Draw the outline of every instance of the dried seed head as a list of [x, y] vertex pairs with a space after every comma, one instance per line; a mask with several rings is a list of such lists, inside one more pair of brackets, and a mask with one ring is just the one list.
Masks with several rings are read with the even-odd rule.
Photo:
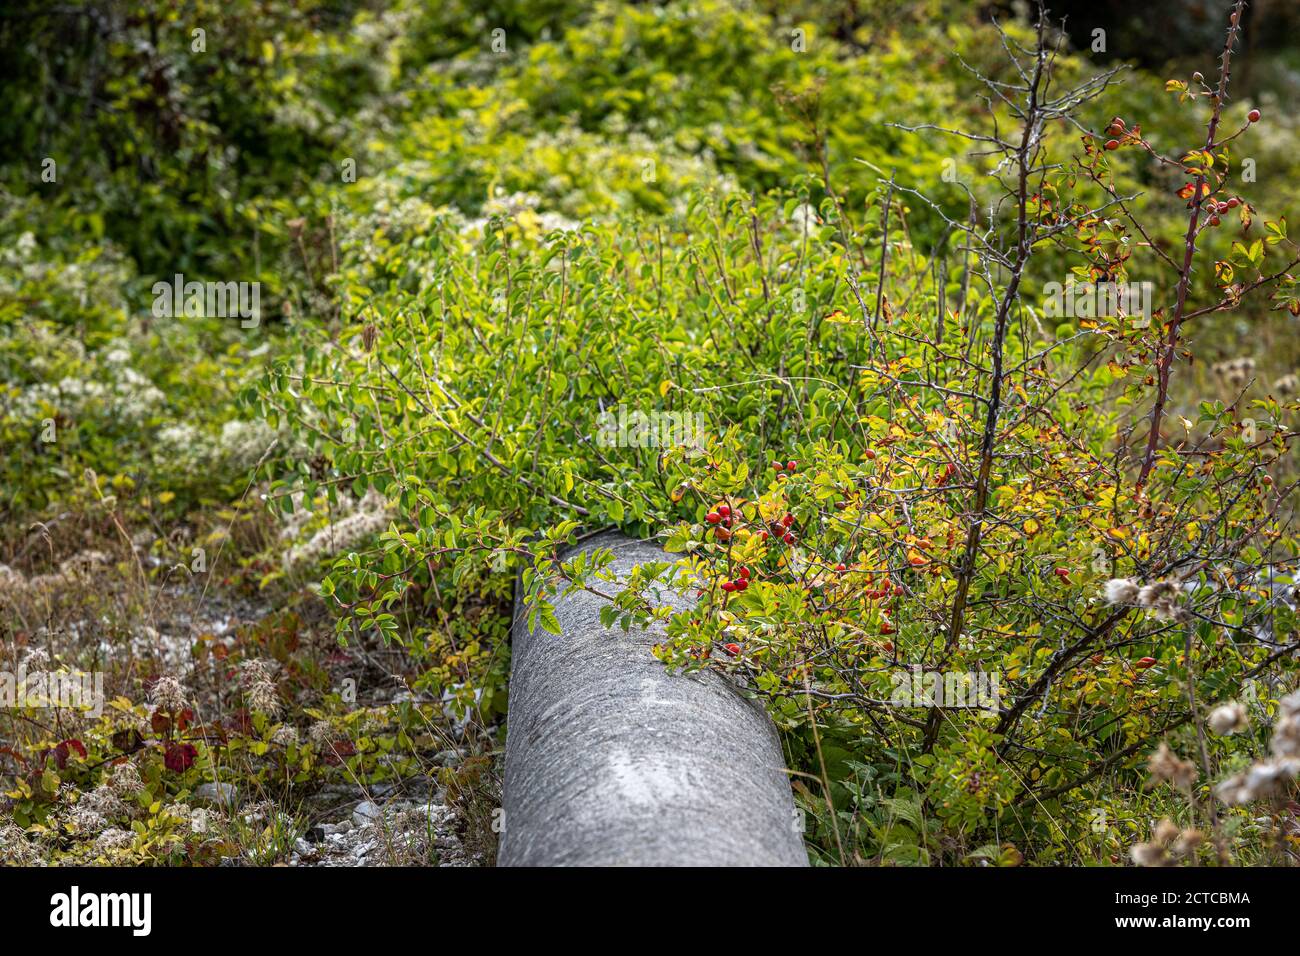
[[1233, 702], [1216, 707], [1208, 716], [1208, 724], [1213, 732], [1220, 735], [1229, 735], [1245, 729], [1249, 724], [1248, 716], [1245, 707], [1238, 703]]
[[1183, 789], [1188, 789], [1196, 782], [1198, 775], [1195, 765], [1189, 760], [1183, 760], [1171, 751], [1166, 742], [1162, 741], [1156, 752], [1152, 754], [1148, 761], [1148, 770], [1155, 781], [1168, 781]]
[[1132, 604], [1137, 601], [1140, 589], [1137, 583], [1130, 579], [1116, 578], [1106, 582], [1104, 586], [1104, 598], [1109, 605], [1123, 605]]
[[1181, 592], [1177, 584], [1171, 581], [1163, 580], [1147, 584], [1139, 589], [1138, 596], [1138, 601], [1143, 607], [1152, 608], [1160, 601], [1179, 596]]
[[107, 786], [115, 793], [124, 796], [130, 796], [140, 793], [145, 787], [134, 764], [127, 760], [127, 762], [114, 766], [108, 776]]
[[326, 746], [332, 742], [334, 737], [333, 727], [326, 721], [317, 721], [311, 725], [308, 731], [308, 738], [311, 743], [318, 747]]
[[158, 679], [150, 690], [150, 699], [156, 710], [168, 713], [174, 713], [184, 709], [186, 704], [186, 697], [183, 687], [175, 677], [165, 676]]
[[1161, 820], [1154, 830], [1153, 835], [1153, 840], [1163, 846], [1165, 846], [1177, 839], [1180, 833], [1180, 829], [1177, 824], [1166, 818]]
[[281, 704], [275, 684], [268, 681], [261, 681], [252, 685], [247, 694], [248, 707], [251, 711], [263, 713], [271, 717], [277, 717], [281, 710]]
[[1170, 859], [1164, 847], [1154, 843], [1140, 843], [1132, 847], [1130, 854], [1134, 864], [1145, 867], [1158, 867], [1170, 865]]

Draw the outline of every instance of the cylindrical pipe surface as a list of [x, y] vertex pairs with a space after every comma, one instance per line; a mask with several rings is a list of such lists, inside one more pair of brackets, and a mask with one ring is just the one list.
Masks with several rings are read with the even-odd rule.
[[[807, 866], [807, 857], [776, 730], [758, 704], [744, 698], [731, 682], [717, 673], [670, 674], [650, 650], [662, 634], [602, 626], [599, 615], [604, 600], [585, 591], [554, 602], [562, 633], [528, 632], [526, 616], [516, 608], [508, 714], [503, 829], [498, 857], [501, 865], [702, 865]], [[582, 542], [580, 550], [611, 549], [620, 575], [641, 563], [667, 559], [658, 546], [610, 532]]]

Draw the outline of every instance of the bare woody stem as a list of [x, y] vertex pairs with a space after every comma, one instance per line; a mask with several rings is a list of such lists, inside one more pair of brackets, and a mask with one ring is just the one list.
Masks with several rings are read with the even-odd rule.
[[[1028, 211], [1029, 181], [1040, 123], [1039, 93], [1043, 81], [1047, 54], [1044, 44], [1045, 17], [1040, 9], [1034, 73], [1028, 87], [1023, 133], [1015, 153], [1017, 166], [1017, 245], [1010, 278], [999, 302], [991, 347], [991, 380], [968, 532], [956, 576], [956, 587], [944, 650], [949, 653], [957, 644], [964, 628], [970, 589], [975, 573], [984, 525], [988, 511], [988, 501], [1001, 407], [1004, 375], [1003, 355], [1006, 332], [1011, 311], [1017, 300], [1021, 279], [1034, 245]], [[927, 753], [936, 741], [943, 714], [939, 708], [933, 708], [927, 721], [924, 749]]]
[[[1166, 324], [1164, 340], [1157, 366], [1157, 390], [1142, 464], [1136, 484], [1140, 488], [1145, 485], [1153, 466], [1167, 403], [1171, 369], [1178, 348], [1180, 328], [1184, 320], [1205, 192], [1206, 174], [1202, 170], [1196, 177], [1187, 228], [1184, 239], [1184, 253], [1179, 275], [1174, 310]], [[1229, 84], [1231, 55], [1239, 30], [1240, 19], [1245, 5], [1244, 0], [1237, 0], [1231, 19], [1221, 60], [1220, 74], [1204, 148], [1207, 153], [1214, 147], [1222, 110]]]

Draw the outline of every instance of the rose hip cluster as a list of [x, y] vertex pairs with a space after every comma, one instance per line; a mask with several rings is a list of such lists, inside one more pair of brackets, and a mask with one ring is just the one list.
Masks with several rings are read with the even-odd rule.
[[[725, 542], [731, 540], [733, 521], [741, 517], [735, 514], [728, 504], [722, 503], [706, 514], [706, 520], [713, 528], [714, 535], [717, 540]], [[794, 545], [798, 539], [791, 529], [795, 520], [793, 515], [787, 513], [783, 518], [770, 524], [769, 529], [764, 529], [758, 532], [760, 539], [766, 542], [773, 533], [787, 545]]]

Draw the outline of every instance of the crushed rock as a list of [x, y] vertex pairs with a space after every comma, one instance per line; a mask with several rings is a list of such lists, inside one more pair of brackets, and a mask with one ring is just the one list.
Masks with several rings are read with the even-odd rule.
[[481, 862], [467, 853], [457, 832], [455, 811], [443, 803], [396, 800], [383, 804], [366, 800], [359, 803], [347, 818], [313, 827], [306, 838], [298, 838], [289, 861], [290, 866], [312, 867], [412, 865], [434, 865], [442, 867], [478, 866]]

